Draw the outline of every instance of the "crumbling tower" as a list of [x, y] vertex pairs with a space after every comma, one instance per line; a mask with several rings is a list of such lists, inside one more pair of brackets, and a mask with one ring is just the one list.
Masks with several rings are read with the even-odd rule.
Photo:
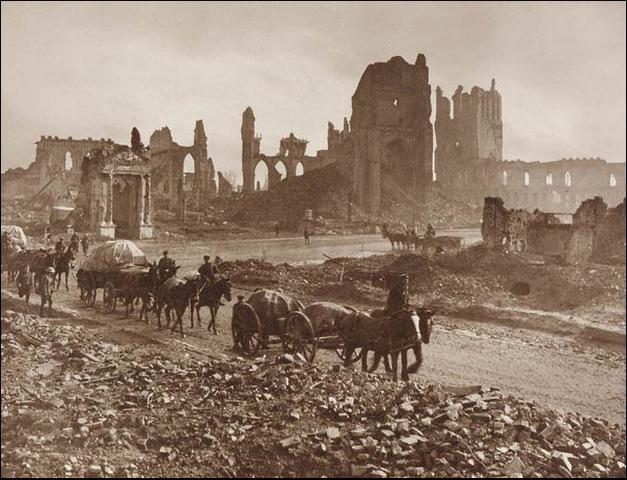
[[255, 159], [259, 154], [261, 137], [255, 136], [255, 119], [253, 111], [251, 107], [247, 107], [244, 111], [242, 117], [241, 135], [242, 143], [242, 157], [243, 179], [243, 192], [249, 193], [255, 191], [254, 183]]
[[501, 102], [501, 96], [495, 87], [495, 80], [492, 78], [490, 90], [485, 90], [476, 86], [468, 93], [463, 91], [463, 87], [459, 85], [452, 97], [453, 103], [452, 118], [450, 100], [443, 96], [440, 86], [436, 90], [436, 109], [435, 132], [436, 136], [435, 169], [438, 183], [446, 190], [458, 195], [465, 184], [469, 187], [484, 187], [492, 184], [494, 180], [490, 175], [484, 174], [494, 162], [503, 161], [503, 140]]
[[428, 202], [430, 198], [432, 178], [432, 162], [433, 130], [430, 120], [431, 110], [429, 73], [424, 54], [418, 54], [414, 64], [407, 63], [402, 57], [396, 56], [387, 61], [369, 65], [364, 72], [352, 98], [352, 114], [350, 122], [350, 134], [355, 147], [353, 167], [353, 190], [358, 204], [369, 213], [376, 215], [380, 213], [382, 190], [400, 190], [421, 202]]

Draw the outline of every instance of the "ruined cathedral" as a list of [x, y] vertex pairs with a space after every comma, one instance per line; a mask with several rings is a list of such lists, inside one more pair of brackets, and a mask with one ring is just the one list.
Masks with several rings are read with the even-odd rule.
[[[432, 109], [428, 67], [424, 54], [418, 54], [413, 64], [398, 56], [366, 66], [352, 97], [350, 121], [345, 118], [340, 131], [329, 121], [326, 149], [307, 155], [307, 140], [290, 133], [280, 140], [277, 153], [268, 155], [261, 152], [261, 138], [256, 129], [256, 119], [252, 107], [244, 109], [241, 126], [243, 195], [251, 195], [261, 188], [261, 179], [255, 177], [256, 166], [263, 162], [268, 170], [268, 189], [283, 181], [282, 169], [287, 179], [333, 164], [348, 181], [350, 201], [372, 217], [385, 216], [389, 192], [397, 194], [410, 206], [429, 205], [435, 194], [447, 196], [465, 204], [480, 206], [486, 196], [501, 197], [510, 208], [540, 209], [556, 213], [572, 213], [583, 200], [599, 195], [612, 207], [625, 197], [625, 163], [609, 163], [600, 158], [541, 159], [533, 162], [503, 159], [503, 100], [494, 80], [486, 90], [475, 85], [468, 93], [460, 85], [449, 100], [439, 86], [435, 91], [435, 123], [431, 122]], [[195, 124], [193, 144], [185, 146], [177, 144], [167, 126], [151, 134], [149, 145], [133, 160], [138, 169], [134, 177], [107, 183], [106, 179], [95, 183], [99, 197], [87, 203], [94, 216], [105, 227], [115, 223], [115, 217], [127, 232], [143, 236], [147, 235], [152, 210], [170, 211], [181, 219], [187, 209], [202, 210], [218, 195], [214, 165], [208, 154], [207, 139], [202, 120]], [[48, 195], [50, 204], [73, 203], [83, 182], [83, 161], [91, 151], [98, 159], [101, 154], [114, 164], [120, 148], [109, 139], [78, 139], [42, 136], [37, 144], [35, 161], [28, 167], [9, 170], [2, 175], [2, 196], [7, 197]], [[130, 198], [138, 210], [129, 216], [121, 216], [118, 199]], [[220, 195], [229, 196], [234, 188], [223, 175], [218, 175]], [[130, 193], [110, 196], [107, 192], [128, 184]], [[105, 169], [98, 167], [98, 175], [104, 175]]]
[[250, 193], [259, 188], [254, 176], [257, 163], [265, 162], [268, 168], [270, 188], [282, 179], [276, 167], [281, 161], [286, 166], [287, 179], [295, 174], [295, 166], [301, 163], [305, 172], [334, 163], [352, 180], [352, 200], [366, 212], [375, 216], [383, 214], [382, 199], [385, 191], [403, 191], [411, 200], [424, 204], [429, 203], [435, 189], [451, 198], [471, 205], [480, 206], [486, 196], [501, 196], [510, 207], [534, 209], [538, 208], [555, 213], [573, 213], [583, 200], [600, 195], [611, 205], [619, 204], [625, 195], [625, 163], [609, 163], [600, 158], [584, 158], [535, 161], [505, 160], [503, 153], [503, 123], [502, 98], [493, 79], [488, 90], [475, 86], [468, 93], [459, 85], [449, 101], [440, 87], [436, 87], [435, 122], [435, 152], [433, 143], [434, 132], [431, 120], [431, 89], [425, 56], [419, 53], [413, 65], [397, 55], [388, 61], [371, 64], [365, 70], [352, 97], [352, 114], [349, 122], [345, 119], [341, 132], [329, 123], [326, 150], [318, 150], [315, 156], [307, 156], [305, 152], [307, 141], [291, 136], [282, 139], [278, 154], [270, 156], [260, 153], [260, 137], [256, 135], [254, 111], [249, 107], [244, 111], [241, 130], [242, 148], [243, 190]]

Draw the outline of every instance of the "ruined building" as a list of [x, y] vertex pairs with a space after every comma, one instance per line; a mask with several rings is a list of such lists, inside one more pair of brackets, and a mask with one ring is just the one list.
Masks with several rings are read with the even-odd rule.
[[572, 216], [572, 223], [564, 223], [555, 215], [536, 210], [532, 213], [522, 209], [506, 209], [503, 200], [497, 197], [489, 197], [485, 198], [481, 231], [484, 245], [493, 250], [526, 252], [551, 257], [556, 257], [565, 262], [571, 264], [593, 260], [597, 261], [620, 260], [624, 262], [625, 252], [625, 200], [615, 208], [609, 209], [601, 197], [597, 196], [581, 203]]
[[468, 203], [480, 205], [485, 196], [497, 196], [513, 207], [527, 209], [537, 208], [558, 213], [572, 213], [583, 200], [600, 195], [611, 205], [617, 205], [625, 197], [625, 163], [609, 163], [599, 158], [567, 159], [545, 162], [503, 161], [503, 132], [501, 96], [492, 80], [491, 87], [487, 91], [475, 86], [468, 94], [459, 86], [452, 97], [453, 103], [452, 113], [449, 99], [444, 97], [440, 88], [436, 88], [436, 114], [435, 127], [436, 143], [435, 156], [436, 184], [447, 193]]
[[319, 150], [315, 156], [305, 156], [306, 142], [291, 135], [281, 140], [279, 153], [271, 157], [260, 153], [260, 138], [255, 133], [255, 117], [250, 106], [244, 111], [241, 131], [242, 141], [242, 162], [244, 182], [243, 192], [250, 193], [257, 189], [254, 173], [257, 163], [264, 161], [269, 169], [269, 188], [281, 180], [275, 166], [282, 161], [285, 165], [288, 178], [295, 174], [297, 163], [302, 163], [305, 172], [336, 162], [352, 181], [353, 189], [352, 200], [365, 211], [376, 215], [380, 213], [382, 192], [386, 189], [400, 189], [419, 201], [426, 202], [430, 197], [432, 174], [432, 136], [430, 90], [428, 79], [428, 69], [424, 55], [418, 54], [415, 64], [410, 64], [400, 57], [393, 57], [387, 62], [381, 62], [369, 65], [364, 72], [352, 98], [352, 112], [350, 124], [345, 120], [343, 130], [339, 131], [329, 122], [327, 140], [328, 150]]
[[79, 194], [76, 200], [76, 207], [72, 215], [73, 222], [78, 229], [95, 231], [103, 238], [152, 238], [151, 203], [151, 164], [149, 158], [134, 153], [130, 148], [122, 146], [108, 146], [93, 149], [85, 155], [81, 168], [81, 177]]
[[[194, 132], [194, 143], [190, 146], [182, 146], [173, 141], [170, 130], [166, 127], [154, 132], [150, 139], [150, 147], [141, 154], [148, 159], [153, 179], [152, 194], [155, 201], [155, 208], [169, 210], [179, 214], [183, 209], [182, 204], [184, 200], [190, 209], [201, 208], [209, 200], [216, 197], [217, 192], [213, 162], [207, 155], [207, 139], [202, 121], [198, 119]], [[46, 136], [42, 136], [37, 145], [35, 161], [26, 169], [19, 168], [9, 170], [2, 175], [2, 198], [10, 198], [20, 196], [27, 198], [32, 197], [45, 190], [50, 190], [55, 203], [64, 202], [68, 192], [78, 192], [82, 176], [82, 165], [87, 154], [95, 149], [108, 149], [120, 147], [110, 139], [91, 140], [77, 140]]]
[[216, 197], [217, 191], [215, 177], [215, 171], [212, 160], [207, 154], [207, 139], [202, 120], [197, 120], [194, 132], [194, 143], [190, 146], [182, 146], [173, 141], [170, 129], [166, 127], [155, 131], [150, 138], [150, 158], [153, 181], [153, 189], [152, 193], [156, 210], [167, 210], [175, 212], [180, 215], [184, 209], [183, 202], [186, 202], [187, 208], [200, 209], [207, 201]]
[[243, 191], [247, 193], [262, 189], [261, 180], [255, 178], [255, 171], [260, 161], [266, 165], [268, 173], [268, 188], [272, 187], [282, 180], [281, 175], [277, 168], [281, 163], [285, 170], [287, 178], [295, 176], [300, 163], [303, 173], [324, 166], [324, 160], [318, 156], [309, 156], [305, 155], [308, 140], [296, 138], [293, 133], [286, 137], [281, 139], [278, 153], [271, 156], [260, 153], [261, 136], [256, 135], [254, 113], [250, 106], [243, 113], [241, 130], [242, 152]]
[[31, 197], [49, 186], [62, 185], [60, 193], [64, 193], [68, 188], [77, 191], [80, 183], [81, 173], [81, 165], [84, 157], [91, 149], [109, 147], [115, 145], [111, 139], [92, 140], [92, 138], [84, 139], [63, 138], [48, 136], [41, 136], [39, 141], [35, 142], [36, 146], [35, 161], [26, 169], [21, 168], [11, 169], [2, 174], [2, 198]]

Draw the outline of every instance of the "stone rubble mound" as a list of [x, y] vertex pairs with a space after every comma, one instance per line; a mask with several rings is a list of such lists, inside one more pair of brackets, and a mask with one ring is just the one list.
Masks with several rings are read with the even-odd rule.
[[560, 413], [482, 386], [455, 387], [417, 382], [395, 383], [377, 374], [366, 374], [337, 366], [308, 365], [300, 358], [287, 354], [250, 361], [235, 357], [231, 361], [197, 360], [184, 353], [164, 351], [163, 346], [109, 345], [82, 327], [55, 325], [42, 318], [6, 310], [2, 315], [2, 476], [128, 477], [149, 476], [259, 476], [446, 477], [600, 477], [625, 476], [625, 427], [573, 413]]

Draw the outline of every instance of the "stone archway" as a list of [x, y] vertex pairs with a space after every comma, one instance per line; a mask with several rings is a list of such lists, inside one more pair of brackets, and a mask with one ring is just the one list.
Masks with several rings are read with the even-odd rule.
[[136, 191], [132, 176], [120, 176], [113, 179], [113, 193], [112, 198], [113, 202], [112, 209], [112, 220], [116, 227], [116, 238], [130, 238], [132, 233], [132, 227], [135, 222], [133, 214], [137, 210], [136, 199]]
[[267, 190], [269, 185], [269, 168], [267, 164], [264, 160], [258, 161], [253, 170], [253, 180], [254, 190], [257, 191]]

